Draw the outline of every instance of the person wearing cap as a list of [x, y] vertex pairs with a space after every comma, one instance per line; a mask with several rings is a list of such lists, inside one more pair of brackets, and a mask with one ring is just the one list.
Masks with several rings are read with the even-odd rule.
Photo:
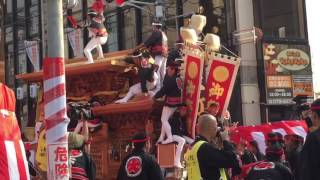
[[174, 167], [183, 168], [181, 164], [181, 154], [184, 146], [186, 142], [189, 144], [193, 143], [194, 140], [192, 139], [187, 131], [187, 117], [186, 119], [187, 111], [187, 105], [184, 103], [183, 102], [171, 117], [170, 116], [169, 122], [171, 129], [173, 140], [173, 141], [178, 143], [176, 153], [174, 164], [176, 166]]
[[131, 142], [133, 145], [133, 149], [131, 153], [126, 157], [123, 160], [120, 166], [117, 177], [117, 180], [164, 180], [160, 167], [155, 158], [146, 152], [147, 147], [146, 146], [148, 142], [149, 144], [149, 139], [146, 135], [145, 133], [138, 133], [133, 136]]
[[[185, 154], [186, 167], [187, 167], [188, 180], [227, 180], [226, 168], [232, 168], [233, 176], [239, 174], [241, 171], [239, 161], [235, 152], [235, 148], [233, 146], [229, 141], [229, 133], [227, 129], [220, 133], [220, 137], [217, 137], [218, 126], [217, 125], [217, 121], [215, 117], [209, 114], [204, 114], [199, 117], [197, 125], [197, 130], [198, 134], [194, 142]], [[217, 147], [214, 143], [218, 139], [216, 138], [221, 138], [223, 145], [221, 149]]]
[[251, 166], [248, 171], [248, 173], [244, 179], [247, 180], [256, 180], [260, 179], [271, 180], [294, 180], [294, 177], [291, 171], [287, 166], [283, 164], [281, 158], [284, 154], [284, 150], [282, 146], [279, 144], [272, 144], [266, 148], [266, 160], [251, 164]]
[[138, 83], [130, 87], [128, 92], [125, 97], [114, 102], [117, 103], [126, 103], [133, 97], [142, 93], [146, 96], [149, 96], [149, 94], [152, 98], [159, 89], [160, 89], [159, 84], [159, 78], [155, 70], [157, 68], [154, 64], [153, 59], [148, 56], [149, 55], [144, 55], [138, 50], [136, 50], [131, 57], [136, 65], [138, 66], [138, 72], [140, 80], [140, 83]]
[[139, 47], [143, 46], [149, 49], [150, 52], [152, 56], [155, 60], [156, 66], [157, 64], [159, 68], [157, 71], [158, 76], [160, 79], [160, 85], [163, 83], [166, 71], [166, 63], [167, 59], [166, 59], [168, 52], [168, 45], [167, 43], [168, 39], [166, 35], [161, 29], [162, 25], [160, 21], [155, 20], [152, 24], [153, 29], [152, 33], [149, 37], [143, 44], [139, 45]]
[[103, 11], [97, 11], [99, 12], [91, 11], [93, 12], [89, 12], [88, 14], [90, 18], [90, 24], [88, 28], [89, 32], [89, 36], [91, 37], [91, 40], [89, 41], [84, 49], [84, 53], [87, 58], [89, 63], [93, 63], [93, 58], [91, 52], [92, 50], [96, 48], [98, 52], [98, 59], [103, 59], [104, 57], [102, 47], [107, 41], [108, 37], [108, 35], [105, 25], [104, 27], [104, 23], [105, 19], [103, 15]]
[[[171, 116], [176, 110], [179, 105], [182, 101], [181, 93], [182, 89], [182, 80], [179, 76], [179, 68], [180, 64], [176, 62], [173, 62], [169, 64], [168, 65], [167, 73], [164, 80], [163, 85], [159, 91], [155, 94], [154, 98], [157, 99], [162, 97], [165, 96], [165, 104], [162, 111], [161, 120], [162, 125], [161, 129], [161, 133], [157, 143], [167, 144], [172, 142], [173, 140], [170, 125], [168, 121]], [[167, 140], [164, 140], [164, 139], [166, 135]]]
[[313, 126], [317, 127], [316, 130], [315, 130], [307, 135], [305, 143], [303, 147], [300, 155], [299, 162], [298, 174], [297, 176], [299, 180], [304, 180], [319, 179], [320, 175], [320, 158], [319, 154], [320, 148], [320, 116], [320, 98], [317, 98], [311, 105], [312, 116], [312, 120]]

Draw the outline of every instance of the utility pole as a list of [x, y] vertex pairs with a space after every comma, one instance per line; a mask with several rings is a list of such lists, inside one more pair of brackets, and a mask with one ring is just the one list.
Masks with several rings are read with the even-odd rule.
[[68, 144], [67, 127], [69, 120], [66, 115], [66, 99], [65, 80], [64, 57], [64, 43], [63, 20], [63, 0], [47, 0], [48, 22], [48, 56], [44, 62], [44, 102], [46, 129], [47, 157], [48, 163], [47, 180], [69, 180], [68, 153]]

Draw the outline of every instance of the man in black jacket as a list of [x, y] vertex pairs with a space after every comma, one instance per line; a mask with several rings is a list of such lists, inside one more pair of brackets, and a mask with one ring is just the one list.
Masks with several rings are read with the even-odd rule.
[[199, 117], [197, 126], [199, 134], [193, 144], [191, 149], [189, 149], [185, 155], [186, 164], [187, 166], [188, 180], [227, 180], [227, 173], [225, 168], [232, 168], [234, 175], [239, 174], [241, 171], [238, 158], [233, 147], [229, 141], [229, 137], [227, 129], [220, 133], [220, 137], [223, 142], [223, 148], [219, 149], [211, 143], [216, 140], [218, 128], [216, 118], [209, 114], [204, 114]]
[[281, 158], [284, 154], [284, 152], [283, 147], [279, 144], [273, 144], [269, 146], [268, 146], [266, 150], [266, 161], [262, 161], [255, 164], [251, 169], [248, 175], [245, 179], [248, 180], [262, 180], [260, 179], [267, 180], [294, 180], [294, 177], [290, 169], [284, 164], [283, 163]]
[[148, 56], [144, 56], [139, 50], [136, 50], [131, 57], [136, 65], [138, 66], [138, 74], [140, 79], [140, 83], [138, 83], [130, 87], [128, 92], [125, 97], [114, 102], [117, 103], [126, 103], [134, 96], [142, 93], [146, 96], [151, 96], [152, 98], [155, 94], [160, 88], [159, 78], [157, 74], [158, 73], [155, 73], [156, 66], [155, 68], [154, 62], [150, 62], [154, 59], [151, 60]]
[[[162, 111], [161, 119], [162, 125], [161, 129], [161, 133], [157, 143], [167, 144], [172, 142], [173, 141], [170, 124], [168, 122], [169, 119], [174, 112], [181, 103], [182, 98], [181, 95], [182, 85], [182, 81], [180, 77], [179, 76], [179, 66], [180, 64], [176, 62], [171, 62], [173, 63], [168, 64], [168, 70], [164, 80], [163, 85], [159, 91], [158, 91], [154, 97], [155, 99], [160, 98], [164, 96], [166, 97], [165, 104]], [[165, 141], [164, 139], [166, 135], [167, 139]]]
[[161, 172], [161, 170], [158, 164], [154, 158], [152, 156], [145, 152], [146, 144], [148, 141], [148, 139], [145, 133], [138, 133], [133, 137], [132, 141], [134, 148], [132, 152], [123, 160], [119, 170], [117, 180], [164, 180], [164, 178]]
[[310, 180], [319, 179], [320, 175], [319, 176], [320, 170], [320, 155], [319, 157], [320, 146], [320, 99], [316, 99], [311, 105], [312, 116], [312, 120], [313, 126], [317, 127], [317, 129], [309, 134], [307, 136], [306, 141], [302, 149], [299, 162], [298, 179], [301, 180]]

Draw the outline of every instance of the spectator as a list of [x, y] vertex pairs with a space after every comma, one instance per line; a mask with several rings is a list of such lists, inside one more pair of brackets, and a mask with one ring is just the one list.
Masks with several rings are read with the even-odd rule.
[[319, 126], [320, 122], [320, 99], [316, 99], [311, 105], [312, 116], [312, 120], [313, 126], [317, 127], [315, 131], [312, 132], [307, 135], [306, 141], [302, 149], [300, 158], [299, 159], [299, 168], [298, 175], [297, 175], [299, 180], [311, 180], [318, 179], [320, 175], [319, 176], [320, 168], [320, 158], [319, 154], [320, 148], [320, 130]]
[[264, 160], [264, 156], [259, 149], [257, 142], [258, 141], [251, 141], [249, 144], [248, 150], [254, 155], [255, 161], [260, 161]]
[[146, 143], [148, 143], [149, 139], [146, 135], [145, 133], [139, 133], [135, 135], [134, 135], [132, 139], [133, 146], [134, 148], [132, 152], [123, 160], [118, 173], [117, 180], [164, 180], [164, 178], [161, 172], [161, 170], [158, 164], [154, 158], [146, 152]]
[[213, 141], [217, 138], [217, 130], [218, 132], [217, 122], [215, 117], [209, 114], [205, 114], [200, 116], [198, 120], [198, 126], [197, 124], [199, 134], [196, 138], [195, 142], [192, 145], [192, 147], [185, 155], [188, 177], [189, 180], [197, 180], [201, 179], [206, 180], [227, 180], [227, 174], [225, 168], [233, 168], [234, 175], [240, 173], [240, 168], [238, 159], [233, 147], [229, 141], [229, 136], [227, 130], [221, 132], [219, 137], [222, 139], [223, 144], [223, 148], [219, 149], [209, 143]]

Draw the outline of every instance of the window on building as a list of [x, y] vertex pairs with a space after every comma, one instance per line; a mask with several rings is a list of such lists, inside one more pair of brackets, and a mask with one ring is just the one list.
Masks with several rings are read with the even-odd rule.
[[123, 33], [124, 38], [123, 38], [125, 49], [127, 49], [134, 48], [136, 45], [136, 29], [135, 16], [135, 12], [134, 8], [132, 8], [124, 10], [124, 35]]
[[263, 30], [265, 37], [280, 38], [294, 38], [301, 39], [305, 38], [305, 25], [304, 0], [280, 0], [282, 1], [274, 0], [261, 0], [262, 16], [262, 22]]
[[117, 18], [116, 13], [109, 13], [107, 17], [107, 21], [106, 23], [108, 31], [109, 34], [107, 44], [109, 53], [110, 52], [119, 50], [118, 49], [118, 39], [117, 22]]

